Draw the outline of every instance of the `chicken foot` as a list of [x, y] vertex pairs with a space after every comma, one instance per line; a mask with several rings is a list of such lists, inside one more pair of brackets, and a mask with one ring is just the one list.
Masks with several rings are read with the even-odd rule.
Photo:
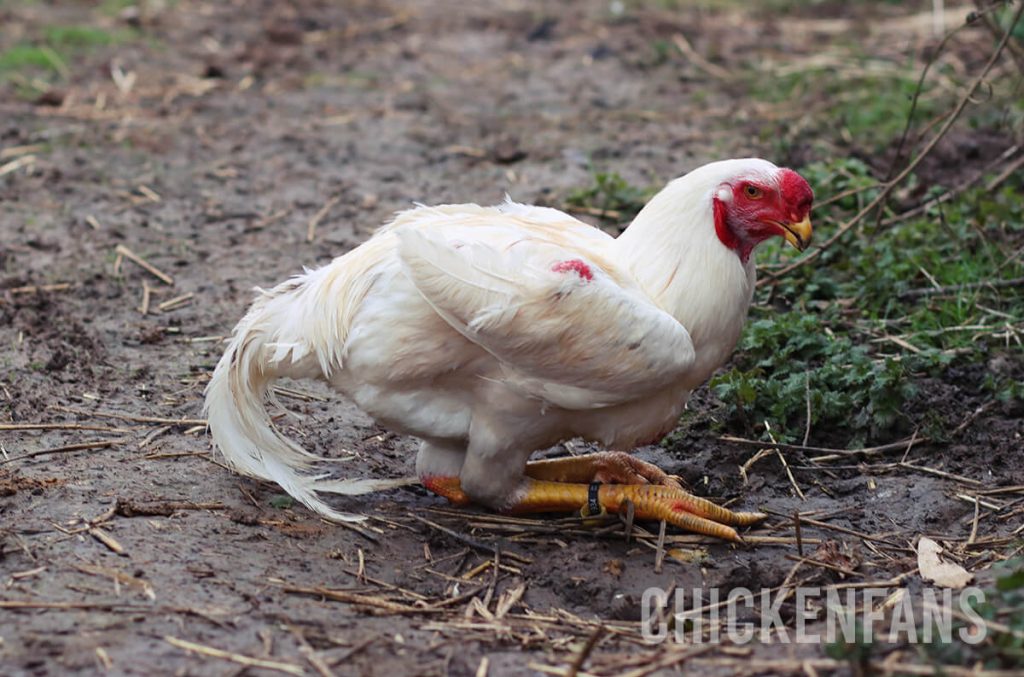
[[579, 456], [535, 461], [527, 463], [525, 473], [529, 478], [554, 482], [585, 483], [597, 482], [616, 484], [652, 484], [672, 487], [681, 490], [682, 486], [677, 479], [669, 475], [653, 464], [643, 461], [623, 452], [599, 452]]
[[627, 502], [633, 503], [635, 519], [662, 520], [688, 531], [737, 542], [743, 542], [733, 526], [748, 526], [762, 520], [767, 516], [761, 513], [735, 512], [672, 486], [652, 484], [591, 484], [547, 481], [526, 478], [525, 486], [507, 512], [520, 514], [542, 512], [578, 510], [595, 502], [600, 509], [616, 513], [625, 509]]
[[[592, 506], [598, 509], [616, 513], [632, 502], [635, 519], [662, 520], [688, 531], [737, 542], [743, 542], [733, 526], [748, 526], [765, 519], [766, 514], [754, 512], [735, 512], [682, 490], [678, 482], [655, 466], [620, 452], [605, 452], [577, 457], [538, 461], [527, 464], [523, 483], [504, 511], [515, 514], [568, 511], [575, 511]], [[463, 491], [458, 477], [434, 476], [422, 479], [424, 486], [455, 504], [464, 505], [473, 501]]]

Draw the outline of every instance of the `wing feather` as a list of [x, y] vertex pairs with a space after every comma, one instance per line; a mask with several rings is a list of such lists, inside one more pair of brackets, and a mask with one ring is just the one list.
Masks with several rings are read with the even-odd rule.
[[[399, 252], [404, 268], [428, 304], [457, 331], [492, 354], [503, 365], [506, 381], [528, 394], [560, 407], [579, 409], [611, 406], [672, 384], [694, 363], [694, 350], [688, 331], [668, 314], [654, 305], [635, 285], [621, 283], [627, 276], [600, 257], [524, 230], [511, 234], [507, 223], [498, 230], [483, 226], [459, 231], [457, 240], [443, 229], [407, 227], [395, 230], [400, 240]], [[557, 265], [568, 260], [573, 266]]]

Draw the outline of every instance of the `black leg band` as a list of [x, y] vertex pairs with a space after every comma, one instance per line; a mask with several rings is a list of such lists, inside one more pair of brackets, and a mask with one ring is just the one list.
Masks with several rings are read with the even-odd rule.
[[602, 483], [595, 481], [590, 484], [588, 490], [588, 511], [590, 515], [600, 515], [602, 512], [601, 505], [599, 499], [599, 490]]

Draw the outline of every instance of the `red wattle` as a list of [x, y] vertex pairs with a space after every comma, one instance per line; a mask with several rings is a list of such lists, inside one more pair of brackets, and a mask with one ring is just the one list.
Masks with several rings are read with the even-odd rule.
[[752, 245], [742, 242], [728, 226], [727, 217], [727, 205], [716, 196], [713, 200], [713, 208], [714, 224], [717, 236], [724, 246], [736, 252], [743, 263], [746, 263], [753, 248]]
[[736, 249], [739, 244], [738, 240], [728, 227], [727, 222], [727, 207], [723, 201], [716, 197], [713, 199], [713, 208], [714, 224], [717, 236], [722, 243], [729, 249]]

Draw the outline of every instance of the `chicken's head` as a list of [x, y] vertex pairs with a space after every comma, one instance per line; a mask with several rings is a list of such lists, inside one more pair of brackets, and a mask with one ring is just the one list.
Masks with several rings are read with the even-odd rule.
[[804, 250], [810, 242], [812, 231], [809, 215], [813, 200], [813, 193], [807, 181], [795, 171], [785, 168], [777, 168], [770, 172], [742, 173], [721, 183], [715, 192], [713, 200], [715, 229], [720, 240], [728, 247], [735, 250], [743, 261], [747, 260], [752, 250], [761, 242], [773, 236], [780, 236], [800, 251]]

